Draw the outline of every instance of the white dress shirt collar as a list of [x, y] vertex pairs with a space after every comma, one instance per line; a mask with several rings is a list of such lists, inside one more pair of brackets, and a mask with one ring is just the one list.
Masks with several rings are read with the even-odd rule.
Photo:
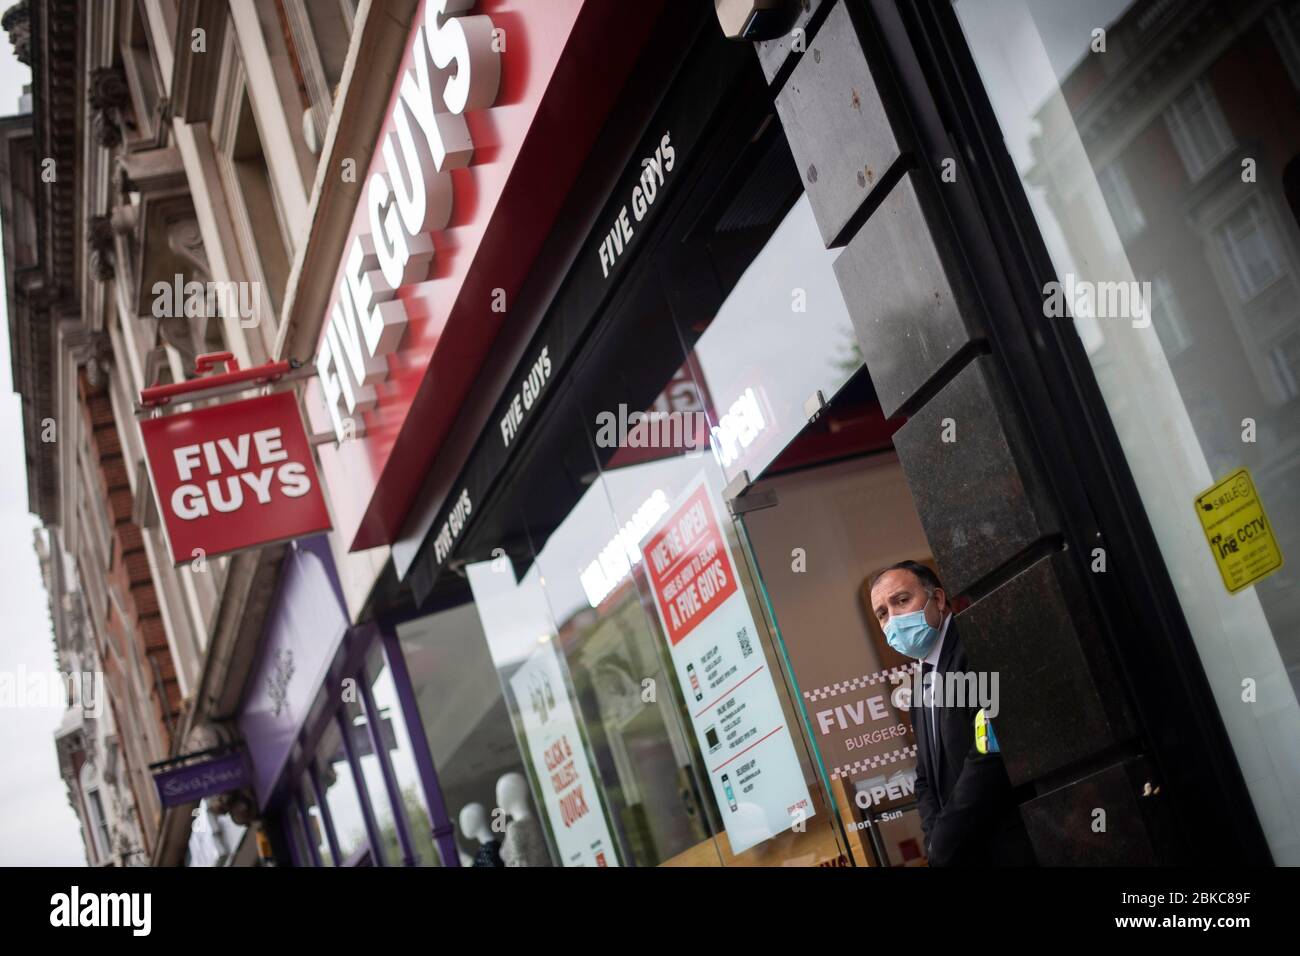
[[951, 611], [948, 611], [942, 623], [940, 630], [940, 637], [936, 642], [929, 655], [924, 659], [924, 663], [928, 663], [937, 669], [937, 663], [940, 658], [946, 639], [946, 635], [953, 615]]

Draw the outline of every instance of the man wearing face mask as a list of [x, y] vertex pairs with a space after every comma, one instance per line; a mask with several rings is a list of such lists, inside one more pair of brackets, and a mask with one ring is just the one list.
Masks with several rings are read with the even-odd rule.
[[1035, 865], [1033, 852], [1018, 811], [1018, 802], [997, 748], [996, 738], [977, 701], [944, 701], [945, 675], [970, 671], [947, 596], [935, 572], [917, 561], [903, 561], [880, 572], [870, 585], [871, 608], [892, 648], [922, 662], [922, 686], [933, 685], [933, 694], [914, 695], [910, 711], [918, 745], [916, 787], [929, 865]]

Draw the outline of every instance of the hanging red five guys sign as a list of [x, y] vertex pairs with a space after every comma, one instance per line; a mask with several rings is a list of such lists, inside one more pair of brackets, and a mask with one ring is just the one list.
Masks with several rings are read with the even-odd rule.
[[294, 392], [288, 391], [141, 421], [141, 428], [148, 467], [175, 565], [202, 557], [210, 557], [330, 530], [330, 521]]

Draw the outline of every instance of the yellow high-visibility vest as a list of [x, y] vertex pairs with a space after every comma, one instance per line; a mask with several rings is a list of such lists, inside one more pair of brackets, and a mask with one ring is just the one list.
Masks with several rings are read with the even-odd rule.
[[982, 707], [977, 713], [975, 719], [975, 745], [978, 752], [982, 754], [1001, 751], [990, 721]]

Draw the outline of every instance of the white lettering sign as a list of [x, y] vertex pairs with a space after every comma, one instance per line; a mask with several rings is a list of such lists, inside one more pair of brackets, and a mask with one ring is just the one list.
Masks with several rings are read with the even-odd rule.
[[[182, 483], [173, 490], [170, 500], [171, 510], [178, 518], [188, 521], [207, 516], [210, 512], [233, 512], [241, 508], [246, 501], [246, 488], [251, 500], [263, 505], [272, 502], [272, 480], [280, 494], [292, 498], [300, 497], [310, 491], [311, 483], [302, 462], [288, 462], [275, 466], [289, 456], [283, 447], [280, 427], [250, 433], [175, 448], [173, 454], [178, 474]], [[206, 481], [192, 481], [197, 470]], [[257, 458], [250, 466], [250, 454]]]
[[525, 413], [531, 409], [549, 380], [551, 369], [548, 347], [543, 347], [540, 351], [521, 387], [513, 396], [500, 423], [500, 428], [504, 445], [508, 447], [516, 435], [523, 421]]
[[352, 238], [315, 361], [334, 431], [341, 442], [350, 434], [344, 420], [377, 404], [375, 385], [388, 377], [387, 356], [399, 348], [409, 318], [396, 290], [427, 278], [435, 253], [431, 233], [447, 227], [453, 208], [452, 169], [466, 167], [473, 157], [474, 144], [463, 114], [468, 109], [486, 109], [495, 102], [500, 84], [500, 56], [493, 44], [494, 23], [487, 15], [464, 16], [475, 0], [426, 0], [413, 43], [411, 65], [403, 72], [389, 130], [379, 146], [385, 169], [370, 176], [363, 201], [370, 231]]
[[440, 564], [445, 560], [464, 527], [472, 511], [472, 503], [468, 493], [468, 489], [463, 489], [461, 493], [435, 537], [435, 559]]
[[675, 164], [675, 149], [671, 144], [670, 133], [665, 131], [653, 155], [642, 160], [642, 172], [631, 193], [630, 212], [628, 203], [622, 206], [597, 249], [603, 277], [607, 278], [618, 259], [626, 251], [635, 232], [633, 220], [638, 223], [642, 221], [657, 198], [659, 191]]

